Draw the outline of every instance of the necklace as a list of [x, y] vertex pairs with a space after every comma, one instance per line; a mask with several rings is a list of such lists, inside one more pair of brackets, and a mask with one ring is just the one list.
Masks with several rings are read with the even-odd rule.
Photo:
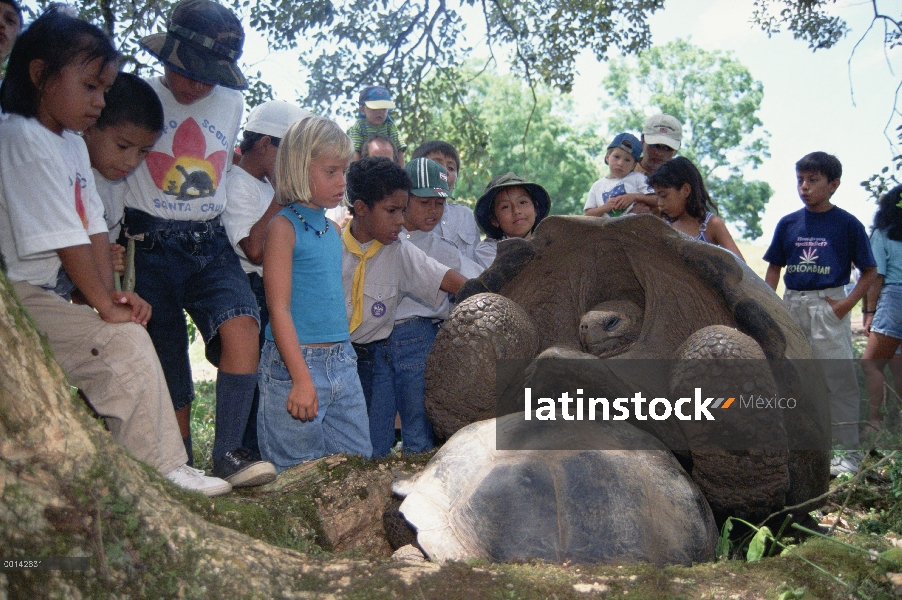
[[298, 212], [292, 204], [287, 205], [296, 215], [300, 219], [304, 226], [305, 231], [312, 230], [315, 232], [318, 237], [322, 237], [329, 229], [329, 220], [327, 217], [325, 227], [321, 232], [308, 223], [304, 217]]

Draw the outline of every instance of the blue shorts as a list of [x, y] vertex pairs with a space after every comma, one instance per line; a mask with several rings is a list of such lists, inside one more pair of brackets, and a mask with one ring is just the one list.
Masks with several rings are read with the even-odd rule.
[[878, 301], [876, 311], [870, 330], [889, 337], [902, 340], [902, 284], [885, 284], [882, 289]]
[[126, 208], [123, 234], [135, 239], [136, 293], [152, 305], [153, 313], [147, 329], [158, 355], [175, 409], [179, 410], [193, 402], [194, 391], [188, 352], [188, 337], [184, 311], [190, 315], [207, 346], [207, 358], [217, 366], [221, 348], [218, 333], [219, 326], [233, 318], [247, 315], [260, 322], [257, 301], [219, 218], [204, 222], [163, 220], [138, 210]]

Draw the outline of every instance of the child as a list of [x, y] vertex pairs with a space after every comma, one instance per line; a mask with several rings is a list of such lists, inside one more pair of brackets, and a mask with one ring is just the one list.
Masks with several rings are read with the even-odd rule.
[[[111, 88], [105, 95], [106, 104], [96, 123], [83, 131], [83, 138], [86, 143], [98, 192], [104, 204], [106, 221], [109, 229], [111, 243], [118, 239], [124, 212], [124, 196], [127, 189], [124, 178], [136, 168], [150, 151], [163, 131], [163, 108], [155, 91], [137, 75], [120, 72]], [[124, 255], [124, 247], [114, 243], [110, 245], [115, 258]]]
[[658, 196], [660, 208], [665, 218], [673, 228], [695, 239], [719, 246], [735, 254], [740, 260], [744, 260], [729, 231], [721, 218], [716, 215], [717, 208], [707, 191], [700, 173], [693, 163], [684, 157], [676, 157], [664, 163], [649, 176], [648, 182]]
[[[442, 218], [433, 231], [435, 235], [452, 243], [458, 248], [463, 256], [476, 262], [476, 248], [480, 241], [481, 236], [472, 210], [464, 204], [446, 201]], [[415, 149], [412, 155], [412, 159], [427, 158], [436, 162], [447, 170], [449, 194], [454, 191], [460, 168], [460, 160], [459, 155], [455, 147], [449, 143], [439, 140], [433, 140], [420, 145]]]
[[271, 319], [261, 357], [259, 374], [260, 396], [258, 431], [262, 454], [280, 470], [331, 453], [359, 454], [368, 458], [372, 453], [364, 398], [349, 337], [342, 282], [342, 244], [338, 227], [325, 217], [325, 209], [337, 206], [345, 194], [345, 172], [354, 150], [349, 139], [333, 121], [312, 115], [291, 126], [281, 143], [276, 170], [277, 200], [283, 208], [270, 224], [264, 254], [265, 289]]
[[491, 180], [484, 193], [476, 202], [475, 217], [480, 227], [488, 235], [476, 248], [476, 262], [485, 268], [491, 266], [497, 253], [497, 243], [505, 239], [518, 237], [529, 239], [535, 228], [550, 210], [550, 197], [543, 187], [513, 173], [506, 173]]
[[[863, 311], [863, 322], [868, 338], [861, 362], [869, 393], [869, 421], [874, 430], [882, 429], [882, 417], [880, 410], [885, 393], [884, 369], [897, 354], [902, 340], [902, 186], [896, 186], [881, 198], [872, 229], [870, 244], [877, 266], [877, 277], [865, 296]], [[893, 372], [896, 385], [902, 384]], [[888, 413], [893, 403], [887, 402]]]
[[[477, 277], [484, 268], [467, 258], [452, 242], [433, 234], [444, 220], [444, 216], [449, 204], [446, 200], [451, 197], [448, 182], [449, 178], [445, 169], [437, 162], [424, 158], [417, 158], [410, 161], [405, 168], [413, 184], [404, 216], [404, 224], [401, 237], [402, 241], [412, 243], [433, 258], [469, 278]], [[446, 298], [439, 307], [430, 307], [430, 318], [446, 319], [450, 310], [449, 303]], [[422, 304], [405, 295], [402, 305], [410, 301]], [[399, 315], [403, 311], [399, 305]]]
[[227, 180], [227, 192], [228, 202], [222, 217], [223, 223], [257, 299], [261, 317], [261, 336], [268, 322], [268, 317], [262, 280], [262, 266], [264, 243], [269, 222], [283, 207], [276, 201], [274, 185], [277, 152], [283, 137], [291, 125], [305, 117], [312, 116], [310, 112], [283, 101], [267, 101], [250, 111], [240, 147], [240, 161], [230, 170]]
[[[151, 306], [136, 294], [114, 291], [107, 228], [103, 215], [103, 204], [97, 195], [85, 143], [77, 133], [91, 127], [104, 107], [104, 93], [116, 79], [119, 55], [106, 35], [97, 27], [54, 8], [41, 15], [20, 38], [11, 55], [7, 75], [0, 89], [0, 106], [10, 117], [0, 125], [0, 250], [7, 263], [7, 277], [73, 385], [82, 389], [94, 411], [104, 417], [113, 437], [136, 458], [146, 462], [179, 486], [213, 496], [231, 491], [231, 484], [186, 466], [187, 457], [172, 410], [164, 376], [143, 325], [151, 318]], [[89, 306], [70, 304], [64, 297], [77, 285]]]
[[[348, 194], [353, 218], [342, 234], [344, 244], [342, 271], [351, 338], [358, 357], [358, 372], [367, 402], [367, 409], [374, 456], [387, 455], [395, 442], [394, 427], [397, 408], [394, 398], [392, 364], [387, 340], [395, 324], [396, 308], [403, 295], [407, 293], [428, 305], [437, 306], [446, 296], [445, 292], [456, 293], [466, 280], [463, 276], [429, 257], [413, 244], [398, 242], [412, 184], [407, 171], [383, 157], [371, 157], [352, 163], [348, 173]], [[419, 431], [418, 442], [426, 447], [431, 443], [427, 432]], [[402, 407], [402, 432], [405, 416], [410, 416], [417, 407]], [[418, 418], [419, 425], [423, 425], [426, 419]]]
[[214, 473], [236, 485], [254, 485], [273, 480], [275, 469], [241, 446], [256, 388], [258, 356], [259, 314], [255, 298], [219, 217], [226, 205], [225, 171], [243, 112], [243, 97], [237, 90], [247, 87], [245, 79], [235, 64], [243, 46], [244, 34], [240, 21], [228, 9], [209, 0], [183, 0], [174, 6], [166, 33], [148, 36], [140, 41], [142, 47], [163, 62], [163, 75], [149, 80], [164, 106], [166, 130], [146, 159], [126, 180], [124, 236], [135, 240], [136, 290], [154, 305], [154, 319], [147, 325], [166, 377], [183, 436], [190, 455], [190, 406], [194, 396], [184, 311], [188, 311], [205, 342], [208, 360], [217, 366], [215, 439], [213, 449]]
[[584, 215], [602, 217], [615, 217], [633, 212], [634, 207], [646, 207], [640, 202], [618, 202], [618, 199], [626, 194], [637, 194], [646, 195], [650, 193], [645, 175], [634, 171], [636, 165], [641, 155], [641, 141], [630, 133], [621, 133], [616, 136], [608, 147], [605, 157], [605, 164], [609, 165], [610, 171], [609, 176], [598, 180], [590, 189], [584, 208]]
[[[272, 218], [283, 208], [274, 198], [274, 190], [276, 159], [281, 140], [292, 124], [310, 115], [309, 111], [283, 101], [267, 101], [250, 111], [240, 147], [240, 160], [229, 172], [226, 184], [228, 201], [222, 220], [230, 241], [237, 254], [257, 301], [261, 327], [259, 341], [261, 349], [265, 340], [264, 333], [269, 321], [262, 276], [263, 249], [268, 226]], [[252, 452], [259, 452], [256, 414], [259, 404], [255, 394], [242, 445]]]
[[439, 140], [433, 140], [422, 144], [415, 149], [411, 157], [411, 161], [418, 158], [427, 158], [434, 161], [446, 169], [448, 180], [448, 186], [449, 191], [453, 192], [459, 172], [460, 166], [460, 161], [459, 154], [454, 146], [450, 143]]
[[[823, 152], [815, 152], [805, 156], [796, 163], [798, 192], [806, 207], [781, 218], [764, 258], [769, 264], [765, 281], [776, 291], [782, 267], [787, 266], [784, 282], [786, 287], [784, 298], [794, 319], [798, 322], [806, 336], [816, 359], [844, 359], [822, 362], [822, 369], [830, 403], [834, 443], [845, 449], [855, 450], [859, 442], [858, 430], [860, 394], [852, 362], [851, 323], [849, 313], [877, 277], [875, 263], [864, 227], [854, 216], [831, 203], [831, 198], [841, 183], [842, 165], [836, 157]], [[830, 473], [857, 472], [859, 455], [854, 452], [833, 458]], [[847, 297], [843, 286], [848, 283], [853, 262], [862, 271], [859, 280]]]
[[0, 67], [5, 63], [22, 28], [23, 23], [21, 6], [13, 0], [0, 0]]
[[[442, 320], [447, 319], [451, 310], [451, 301], [445, 294], [438, 305], [431, 306], [406, 293], [396, 308], [394, 328], [384, 344], [391, 376], [376, 392], [387, 394], [387, 398], [373, 398], [373, 403], [396, 407], [401, 416], [403, 448], [411, 452], [425, 452], [433, 447], [432, 427], [426, 416], [424, 403], [425, 387], [424, 371], [426, 361]], [[442, 219], [449, 191], [447, 173], [440, 164], [425, 158], [418, 158], [406, 163], [405, 169], [413, 182], [400, 239], [417, 247], [430, 257], [468, 278], [476, 277], [484, 270], [479, 265], [463, 256], [453, 244], [431, 233]]]
[[360, 160], [363, 142], [370, 137], [377, 134], [383, 135], [390, 139], [398, 153], [396, 161], [400, 166], [404, 166], [404, 151], [408, 146], [401, 143], [399, 132], [389, 113], [395, 106], [387, 89], [379, 86], [367, 86], [360, 92], [358, 101], [359, 107], [358, 118], [347, 132], [351, 139], [355, 149], [354, 160]]
[[[663, 164], [674, 157], [681, 147], [682, 135], [682, 125], [679, 120], [668, 114], [657, 114], [647, 119], [644, 124], [640, 141], [641, 145], [641, 160], [635, 165], [634, 170], [647, 177]], [[650, 188], [647, 193], [627, 193], [620, 196], [614, 201], [614, 208], [622, 208], [632, 204], [632, 214], [651, 213], [661, 217], [658, 205], [658, 198]]]

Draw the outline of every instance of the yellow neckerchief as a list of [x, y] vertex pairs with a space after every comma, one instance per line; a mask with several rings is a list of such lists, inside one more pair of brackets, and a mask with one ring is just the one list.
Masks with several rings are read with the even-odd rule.
[[349, 222], [342, 231], [342, 239], [347, 249], [361, 260], [355, 269], [352, 285], [351, 294], [353, 309], [349, 325], [350, 332], [354, 331], [362, 322], [364, 284], [366, 265], [367, 260], [376, 254], [383, 244], [374, 239], [365, 253], [361, 249], [360, 245], [351, 233], [351, 222]]

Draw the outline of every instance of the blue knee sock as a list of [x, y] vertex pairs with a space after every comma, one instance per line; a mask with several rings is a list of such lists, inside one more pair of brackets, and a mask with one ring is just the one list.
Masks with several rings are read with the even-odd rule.
[[240, 447], [248, 420], [257, 382], [257, 374], [237, 374], [227, 373], [220, 370], [217, 375], [216, 392], [215, 436], [213, 451], [213, 463], [223, 458], [226, 452], [230, 452]]
[[186, 465], [193, 468], [193, 448], [192, 439], [191, 435], [183, 438], [183, 441], [187, 455], [188, 459]]
[[241, 446], [251, 451], [251, 455], [260, 456], [259, 443], [257, 433], [257, 414], [259, 407], [259, 389], [256, 389], [244, 434]]

